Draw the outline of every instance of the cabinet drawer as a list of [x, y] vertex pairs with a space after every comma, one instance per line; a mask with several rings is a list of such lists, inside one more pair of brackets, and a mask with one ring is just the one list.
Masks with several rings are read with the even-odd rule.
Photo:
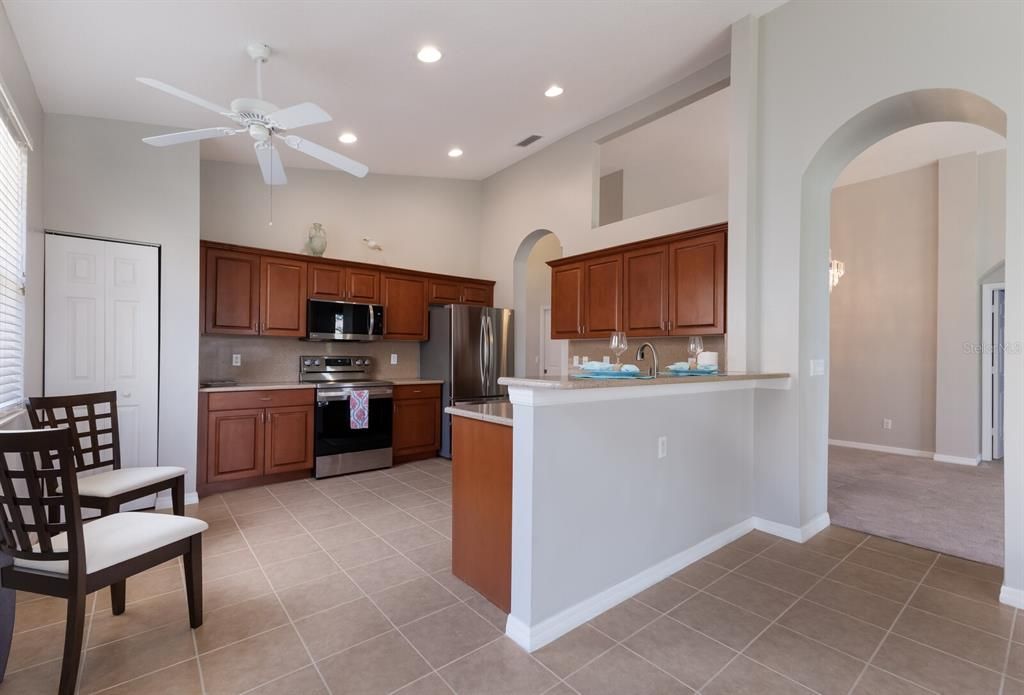
[[209, 411], [287, 406], [312, 405], [314, 401], [315, 389], [279, 389], [277, 390], [218, 392], [209, 393]]
[[417, 385], [397, 385], [393, 387], [393, 400], [422, 399], [439, 399], [441, 394], [441, 384], [419, 384]]

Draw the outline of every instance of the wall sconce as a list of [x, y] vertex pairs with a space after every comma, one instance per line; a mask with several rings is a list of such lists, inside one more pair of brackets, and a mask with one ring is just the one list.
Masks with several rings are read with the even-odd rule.
[[845, 264], [841, 261], [832, 258], [831, 249], [829, 251], [829, 291], [832, 292], [833, 288], [837, 286], [841, 277], [845, 274]]

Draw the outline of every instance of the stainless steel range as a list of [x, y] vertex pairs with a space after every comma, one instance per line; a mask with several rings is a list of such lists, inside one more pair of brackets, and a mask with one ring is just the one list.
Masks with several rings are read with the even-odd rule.
[[[316, 384], [315, 446], [315, 478], [321, 478], [392, 466], [392, 383], [371, 378], [373, 363], [369, 356], [323, 356], [300, 356], [300, 382]], [[369, 416], [366, 428], [353, 428], [351, 424], [350, 399], [354, 392], [364, 390], [369, 393]]]

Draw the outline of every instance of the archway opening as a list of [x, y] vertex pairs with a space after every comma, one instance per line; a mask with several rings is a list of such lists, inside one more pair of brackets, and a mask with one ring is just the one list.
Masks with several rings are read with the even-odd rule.
[[556, 235], [547, 229], [538, 229], [527, 235], [520, 244], [515, 256], [513, 272], [515, 344], [515, 375], [521, 377], [536, 377], [545, 374], [545, 363], [562, 363], [567, 361], [567, 341], [550, 341], [550, 335], [544, 335], [543, 322], [546, 310], [550, 311], [550, 269], [547, 265], [548, 261], [562, 257], [562, 246]]
[[[833, 188], [841, 172], [857, 157], [871, 146], [898, 132], [928, 123], [957, 122], [981, 126], [1006, 138], [1006, 114], [994, 104], [975, 94], [958, 89], [927, 89], [896, 95], [868, 107], [843, 124], [821, 147], [805, 172], [802, 180], [799, 349], [800, 364], [814, 365], [830, 354], [830, 276], [830, 221]], [[798, 380], [800, 416], [800, 465], [805, 518], [826, 511], [828, 502], [828, 463], [830, 371], [826, 369], [823, 378], [802, 378]], [[1005, 203], [999, 214], [1006, 217]]]

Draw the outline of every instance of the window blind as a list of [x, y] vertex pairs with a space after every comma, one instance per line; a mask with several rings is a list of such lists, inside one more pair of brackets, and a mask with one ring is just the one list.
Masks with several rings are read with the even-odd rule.
[[26, 208], [26, 186], [27, 152], [25, 147], [15, 136], [7, 119], [0, 118], [0, 411], [21, 405], [24, 399], [23, 385], [25, 308], [24, 287]]

